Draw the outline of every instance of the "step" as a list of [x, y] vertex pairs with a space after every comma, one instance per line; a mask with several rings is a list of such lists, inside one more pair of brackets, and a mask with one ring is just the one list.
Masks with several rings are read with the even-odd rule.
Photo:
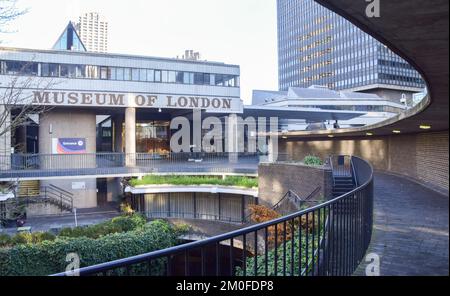
[[38, 180], [28, 180], [24, 181], [20, 181], [19, 184], [19, 188], [18, 193], [19, 197], [38, 196], [40, 193], [40, 181]]

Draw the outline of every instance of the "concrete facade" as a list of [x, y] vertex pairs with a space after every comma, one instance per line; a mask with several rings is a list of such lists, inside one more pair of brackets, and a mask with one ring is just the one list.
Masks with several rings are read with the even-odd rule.
[[258, 173], [259, 177], [259, 203], [271, 206], [275, 205], [290, 189], [303, 198], [311, 194], [318, 186], [321, 189], [315, 198], [328, 199], [332, 196], [332, 178], [331, 169], [326, 167], [312, 167], [297, 163], [263, 163], [259, 165]]
[[359, 156], [367, 160], [373, 165], [376, 170], [385, 171], [405, 176], [448, 195], [449, 187], [449, 132], [439, 132], [437, 133], [425, 133], [406, 135], [397, 135], [382, 137], [316, 140], [280, 141], [280, 153], [287, 153], [293, 160], [301, 160], [308, 155], [315, 155], [324, 159], [332, 154], [343, 154]]
[[[52, 154], [52, 138], [86, 138], [86, 150], [87, 154], [83, 155], [70, 156], [70, 165], [74, 167], [78, 164], [82, 167], [95, 167], [96, 161], [94, 153], [96, 152], [96, 114], [90, 111], [64, 110], [53, 110], [50, 112], [40, 115], [39, 138], [39, 152], [44, 155], [41, 157], [46, 168], [62, 168], [67, 165], [67, 159], [64, 159], [65, 155], [59, 155], [58, 157], [46, 158], [45, 154]], [[78, 179], [74, 180], [60, 179], [61, 180], [42, 181], [40, 185], [44, 186], [52, 184], [61, 188], [74, 194], [74, 208], [88, 208], [97, 206], [97, 190], [96, 179]], [[78, 186], [74, 187], [74, 181]]]

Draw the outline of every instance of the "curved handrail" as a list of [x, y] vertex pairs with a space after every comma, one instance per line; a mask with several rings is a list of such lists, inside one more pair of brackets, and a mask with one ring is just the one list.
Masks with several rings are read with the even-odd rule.
[[227, 233], [218, 235], [204, 240], [192, 242], [168, 248], [130, 257], [81, 268], [74, 271], [55, 274], [54, 276], [66, 276], [74, 273], [82, 275], [86, 275], [99, 273], [105, 271], [132, 265], [166, 257], [169, 256], [189, 252], [189, 250], [202, 248], [212, 244], [219, 244], [224, 241], [231, 240], [244, 235], [252, 233], [256, 233], [261, 230], [294, 220], [294, 219], [314, 212], [325, 208], [347, 198], [351, 198], [371, 184], [373, 180], [373, 168], [370, 164], [358, 157], [352, 156], [361, 160], [369, 166], [370, 172], [369, 176], [362, 185], [347, 193], [323, 203], [301, 211], [294, 213], [269, 221], [253, 225]]

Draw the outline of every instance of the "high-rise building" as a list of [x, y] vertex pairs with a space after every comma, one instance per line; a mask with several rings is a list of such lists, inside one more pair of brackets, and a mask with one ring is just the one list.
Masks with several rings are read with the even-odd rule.
[[308, 87], [312, 85], [321, 85], [336, 90], [346, 90], [372, 92], [384, 97], [405, 102], [408, 98], [409, 104], [412, 99], [412, 93], [417, 92], [424, 88], [425, 84], [420, 75], [412, 66], [375, 39], [364, 32], [342, 17], [311, 0], [277, 0], [278, 28], [279, 80], [279, 89], [285, 91], [292, 87]]
[[91, 52], [100, 52], [104, 53], [108, 51], [108, 22], [100, 15], [96, 12], [88, 12], [90, 13], [85, 13], [79, 17], [76, 27], [78, 34], [80, 37], [87, 50]]

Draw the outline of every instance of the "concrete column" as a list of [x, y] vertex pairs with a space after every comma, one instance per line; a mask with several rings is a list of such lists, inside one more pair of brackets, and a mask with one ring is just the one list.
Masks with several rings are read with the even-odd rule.
[[229, 152], [229, 162], [232, 163], [237, 163], [238, 161], [238, 154], [239, 150], [238, 139], [239, 132], [238, 131], [238, 119], [236, 114], [230, 114], [227, 120], [226, 143], [227, 141], [227, 152]]
[[113, 151], [117, 153], [122, 153], [123, 151], [123, 136], [122, 138], [123, 126], [124, 116], [122, 115], [116, 115], [112, 117], [112, 122], [114, 127], [113, 140]]
[[278, 140], [273, 138], [276, 138], [271, 136], [270, 136], [268, 140], [268, 161], [271, 162], [277, 162], [278, 158]]
[[125, 108], [125, 146], [126, 162], [126, 166], [136, 166], [136, 109], [132, 107]]
[[[11, 169], [11, 134], [9, 126], [10, 124], [10, 116], [8, 113], [6, 119], [0, 127], [0, 169], [3, 170], [7, 170]], [[0, 104], [0, 114], [2, 114], [8, 111], [6, 111], [4, 106]]]

